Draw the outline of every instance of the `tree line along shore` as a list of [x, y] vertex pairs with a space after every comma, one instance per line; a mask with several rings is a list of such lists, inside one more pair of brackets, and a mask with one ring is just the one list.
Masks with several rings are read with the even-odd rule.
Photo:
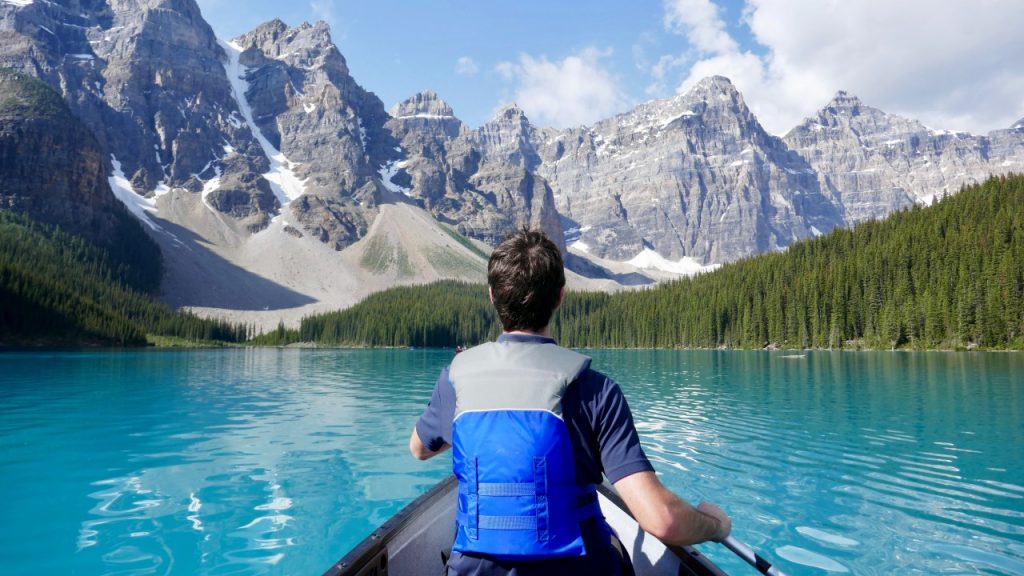
[[[571, 347], [660, 348], [937, 349], [1024, 349], [1024, 175], [994, 177], [926, 207], [915, 206], [885, 218], [795, 243], [784, 252], [764, 254], [726, 265], [715, 271], [638, 290], [616, 293], [568, 292], [551, 328], [560, 344]], [[153, 284], [134, 280], [132, 263], [71, 235], [0, 210], [0, 343], [11, 345], [101, 345], [113, 346], [211, 344], [280, 346], [301, 343], [324, 346], [450, 347], [482, 343], [501, 331], [483, 285], [446, 281], [420, 286], [398, 287], [372, 295], [351, 308], [304, 318], [297, 330], [283, 327], [258, 335], [252, 326], [198, 318], [192, 314], [173, 311], [152, 299]]]

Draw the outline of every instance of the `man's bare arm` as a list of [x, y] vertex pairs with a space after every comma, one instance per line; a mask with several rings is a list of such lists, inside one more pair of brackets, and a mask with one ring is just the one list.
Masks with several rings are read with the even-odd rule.
[[450, 448], [450, 444], [444, 443], [440, 449], [436, 451], [431, 451], [421, 440], [414, 426], [412, 431], [409, 443], [409, 448], [412, 456], [419, 460], [426, 460], [439, 454]]
[[727, 537], [731, 531], [731, 520], [722, 510], [713, 504], [703, 502], [695, 508], [664, 487], [653, 471], [637, 472], [620, 480], [613, 484], [642, 529], [667, 543], [677, 545], [690, 545], [710, 540], [720, 541]]

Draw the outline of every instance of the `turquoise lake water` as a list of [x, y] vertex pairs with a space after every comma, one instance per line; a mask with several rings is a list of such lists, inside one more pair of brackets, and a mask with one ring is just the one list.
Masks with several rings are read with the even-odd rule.
[[[407, 436], [451, 350], [293, 350], [244, 350], [0, 353], [0, 473], [5, 491], [0, 554], [4, 574], [319, 574], [381, 522], [449, 472], [448, 456], [424, 464], [407, 456]], [[630, 402], [647, 452], [667, 485], [692, 502], [705, 498], [720, 504], [734, 517], [734, 533], [792, 574], [1024, 574], [1024, 355], [988, 353], [812, 353], [695, 351], [591, 351], [595, 366], [619, 380]], [[715, 544], [699, 548], [732, 574], [757, 574]]]

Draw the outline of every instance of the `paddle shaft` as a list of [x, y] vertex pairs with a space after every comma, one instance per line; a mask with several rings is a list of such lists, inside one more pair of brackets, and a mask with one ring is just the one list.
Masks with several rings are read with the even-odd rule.
[[768, 576], [785, 576], [785, 574], [780, 570], [754, 552], [749, 546], [731, 536], [729, 536], [720, 542], [735, 554], [762, 573]]

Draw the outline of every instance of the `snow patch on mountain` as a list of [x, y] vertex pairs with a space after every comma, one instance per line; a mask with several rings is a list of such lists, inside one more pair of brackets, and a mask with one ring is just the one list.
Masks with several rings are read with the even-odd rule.
[[155, 191], [154, 198], [144, 197], [134, 192], [131, 184], [126, 177], [121, 167], [121, 164], [112, 153], [111, 160], [113, 170], [108, 179], [109, 184], [116, 198], [123, 203], [128, 210], [139, 220], [154, 230], [168, 235], [178, 247], [183, 245], [175, 235], [165, 230], [150, 218], [150, 213], [157, 212], [155, 197], [170, 193], [170, 189], [162, 181]]
[[586, 243], [581, 240], [576, 240], [569, 245], [569, 248], [585, 253], [590, 253], [590, 247]]
[[680, 119], [692, 117], [698, 114], [692, 110], [687, 110], [679, 115], [668, 119], [668, 120], [663, 121], [660, 127], [662, 129], [666, 128], [672, 123]]
[[399, 185], [392, 182], [392, 178], [403, 168], [407, 165], [407, 161], [390, 161], [379, 168], [378, 173], [384, 187], [388, 190], [394, 193], [400, 193], [407, 196], [411, 195], [411, 189]]
[[456, 117], [452, 115], [445, 115], [422, 113], [416, 113], [418, 114], [405, 115], [401, 115], [396, 117], [396, 119], [404, 120], [405, 119], [431, 119], [442, 120], [455, 119]]
[[148, 213], [157, 211], [154, 200], [136, 194], [121, 168], [121, 163], [111, 154], [111, 161], [113, 168], [112, 175], [107, 179], [115, 195], [126, 207], [133, 214], [141, 221], [154, 230], [162, 230], [149, 217]]
[[215, 208], [209, 204], [208, 199], [209, 195], [219, 189], [221, 182], [221, 171], [219, 167], [214, 167], [215, 176], [206, 181], [201, 192], [201, 198], [204, 205], [216, 212]]
[[641, 269], [653, 269], [680, 275], [690, 276], [705, 272], [709, 272], [716, 269], [721, 265], [715, 264], [704, 266], [694, 259], [689, 257], [684, 257], [674, 262], [665, 258], [655, 251], [649, 248], [645, 248], [635, 257], [626, 263]]
[[234, 96], [245, 122], [253, 133], [271, 164], [270, 170], [262, 176], [269, 182], [274, 193], [282, 207], [301, 196], [305, 193], [305, 185], [308, 179], [299, 179], [293, 169], [300, 164], [292, 162], [266, 139], [254, 121], [251, 107], [245, 95], [250, 85], [245, 79], [247, 68], [239, 63], [239, 58], [244, 48], [232, 42], [219, 41], [228, 56], [225, 68]]

